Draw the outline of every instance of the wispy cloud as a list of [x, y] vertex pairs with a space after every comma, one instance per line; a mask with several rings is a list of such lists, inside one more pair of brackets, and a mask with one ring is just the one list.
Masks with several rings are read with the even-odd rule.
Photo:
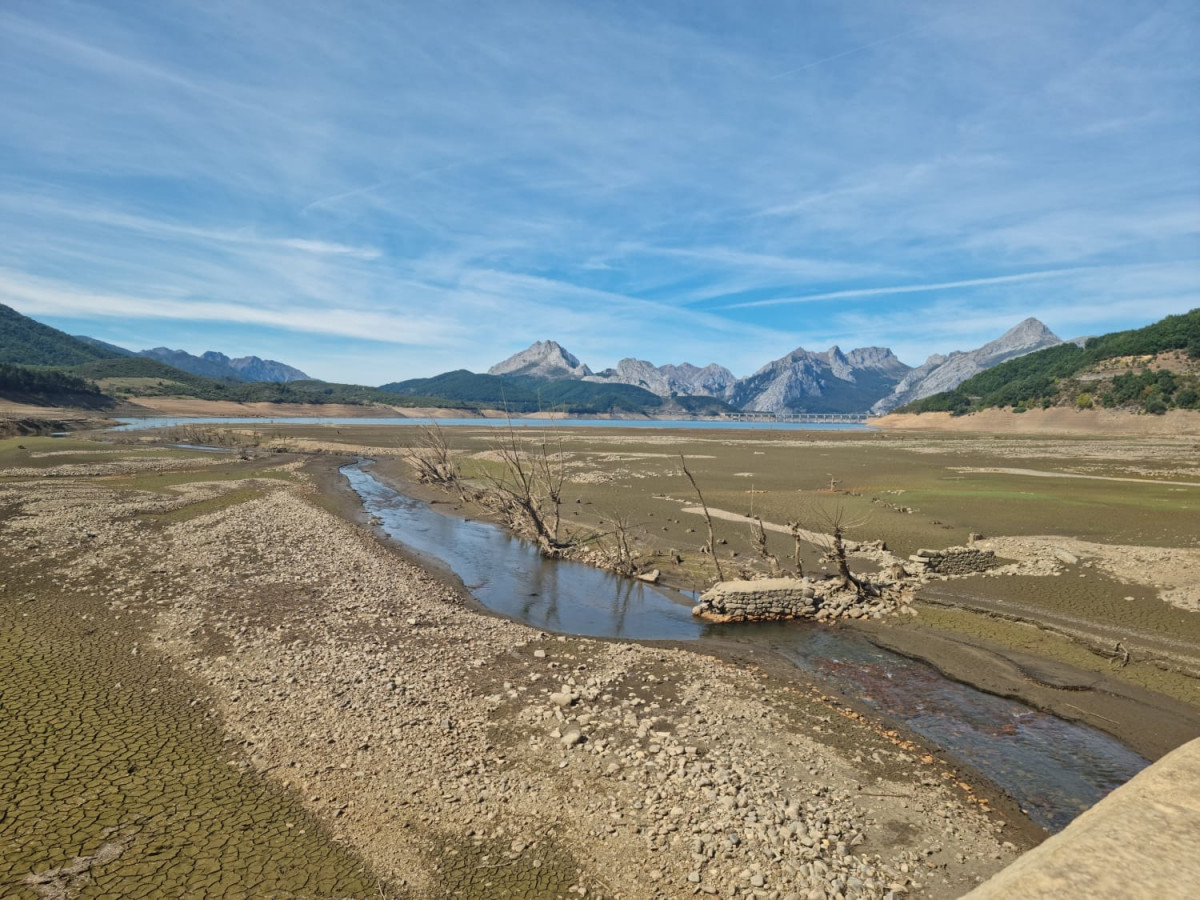
[[[1026, 315], [1058, 310], [1070, 327], [1089, 311], [1097, 327], [1140, 325], [1159, 310], [1196, 305], [1184, 285], [1199, 269], [1200, 182], [1193, 100], [1200, 89], [1200, 21], [1185, 4], [1105, 0], [1082, 7], [1031, 0], [968, 7], [943, 1], [822, 6], [767, 0], [751, 15], [731, 4], [568, 4], [523, 0], [492, 6], [458, 0], [420, 5], [360, 0], [353, 12], [311, 0], [157, 5], [152, 14], [116, 5], [45, 0], [0, 7], [0, 265], [28, 310], [67, 310], [79, 327], [172, 339], [190, 308], [214, 339], [292, 340], [300, 367], [373, 382], [460, 366], [482, 368], [531, 339], [554, 336], [597, 367], [631, 355], [665, 361], [724, 362], [744, 372], [802, 342], [887, 343], [883, 322], [912, 355], [982, 342]], [[1146, 304], [1114, 290], [1136, 288], [1131, 272], [1142, 273]], [[958, 317], [921, 330], [906, 325], [936, 316]], [[962, 297], [988, 301], [987, 316]]]
[[798, 297], [775, 298], [727, 305], [725, 309], [751, 308], [816, 302], [825, 300], [929, 292], [1041, 280], [1077, 274], [1080, 269], [1057, 269], [954, 281], [899, 285], [855, 289], [829, 292]]
[[463, 330], [442, 319], [349, 308], [298, 308], [279, 309], [190, 298], [104, 294], [81, 291], [71, 286], [0, 270], [0, 300], [31, 315], [112, 318], [138, 318], [262, 325], [293, 331], [337, 335], [355, 339], [414, 345], [447, 344], [462, 336]]

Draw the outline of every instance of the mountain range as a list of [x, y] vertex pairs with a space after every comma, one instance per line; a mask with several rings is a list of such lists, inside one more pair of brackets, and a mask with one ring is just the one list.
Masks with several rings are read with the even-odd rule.
[[947, 355], [933, 354], [921, 365], [911, 370], [895, 385], [890, 394], [878, 400], [871, 408], [872, 414], [881, 415], [920, 399], [942, 392], [951, 390], [978, 373], [1008, 360], [1064, 342], [1037, 319], [1030, 317], [1015, 326], [999, 338], [971, 351], [955, 351]]
[[[819, 353], [799, 347], [742, 379], [715, 362], [701, 368], [689, 363], [659, 365], [633, 358], [622, 359], [616, 367], [596, 372], [555, 341], [541, 340], [491, 367], [486, 375], [463, 370], [371, 388], [344, 385], [317, 395], [350, 398], [404, 397], [398, 403], [486, 408], [505, 406], [519, 412], [561, 407], [576, 412], [719, 414], [733, 410], [773, 413], [882, 413], [948, 391], [994, 367], [1064, 343], [1036, 319], [1029, 318], [980, 348], [930, 356], [920, 367], [910, 368], [885, 347], [857, 348], [844, 353], [837, 345]], [[88, 337], [67, 335], [0, 304], [0, 363], [72, 369], [72, 374], [89, 378], [136, 377], [174, 383], [184, 376], [206, 379], [205, 385], [190, 384], [189, 391], [230, 397], [223, 384], [262, 385], [254, 396], [274, 396], [267, 388], [312, 394], [305, 385], [323, 386], [292, 366], [254, 356], [234, 358], [213, 350], [198, 356], [164, 347], [135, 352]], [[157, 374], [132, 366], [136, 363], [164, 366]]]
[[233, 358], [216, 351], [207, 351], [198, 357], [181, 350], [173, 350], [164, 346], [138, 352], [134, 355], [158, 360], [183, 371], [215, 379], [229, 379], [246, 382], [264, 382], [283, 383], [301, 380], [309, 380], [310, 376], [298, 369], [274, 360], [264, 360], [256, 356]]
[[616, 367], [585, 376], [583, 380], [598, 383], [620, 383], [641, 387], [659, 396], [708, 396], [726, 399], [737, 380], [729, 370], [714, 363], [702, 368], [689, 364], [656, 366], [645, 360], [627, 358], [621, 360]]
[[710, 397], [725, 401], [736, 410], [775, 413], [807, 412], [818, 413], [869, 412], [879, 415], [919, 399], [954, 388], [977, 373], [1008, 360], [1064, 342], [1036, 319], [1028, 318], [998, 338], [976, 349], [930, 356], [921, 366], [913, 368], [900, 361], [889, 348], [875, 347], [857, 348], [844, 353], [837, 345], [819, 353], [800, 347], [740, 380], [727, 368], [714, 363], [701, 368], [688, 363], [660, 365], [632, 358], [622, 359], [616, 367], [595, 372], [554, 340], [539, 341], [488, 369], [488, 375], [551, 380], [572, 379], [601, 384], [620, 384], [638, 387], [664, 398]]

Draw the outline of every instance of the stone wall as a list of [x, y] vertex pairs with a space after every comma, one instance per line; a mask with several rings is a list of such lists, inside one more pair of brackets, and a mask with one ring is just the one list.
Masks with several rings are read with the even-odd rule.
[[714, 622], [730, 622], [809, 618], [821, 621], [840, 618], [879, 618], [886, 614], [901, 611], [909, 612], [907, 604], [912, 597], [894, 590], [867, 585], [869, 593], [861, 595], [853, 590], [842, 590], [838, 579], [775, 578], [718, 583], [703, 594], [698, 605], [693, 608], [693, 615]]
[[973, 547], [952, 547], [944, 550], [921, 549], [911, 556], [906, 568], [914, 574], [965, 575], [977, 574], [997, 567], [1003, 564], [995, 555], [994, 551], [977, 549]]

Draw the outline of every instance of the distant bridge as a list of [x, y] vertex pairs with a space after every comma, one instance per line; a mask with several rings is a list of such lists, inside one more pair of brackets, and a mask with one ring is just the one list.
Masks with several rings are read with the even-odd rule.
[[809, 413], [805, 412], [789, 413], [781, 413], [751, 411], [725, 414], [725, 418], [736, 421], [814, 424], [834, 423], [839, 424], [864, 424], [869, 417], [869, 413]]

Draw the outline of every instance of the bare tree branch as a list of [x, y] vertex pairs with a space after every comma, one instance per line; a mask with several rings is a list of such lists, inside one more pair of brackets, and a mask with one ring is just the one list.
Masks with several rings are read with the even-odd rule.
[[683, 472], [689, 481], [699, 497], [707, 525], [708, 541], [705, 550], [712, 556], [718, 580], [724, 582], [724, 576], [721, 565], [716, 553], [714, 535], [713, 521], [702, 493], [699, 488], [695, 479], [687, 467], [684, 455], [679, 455]]
[[499, 472], [487, 470], [482, 477], [487, 485], [480, 498], [483, 503], [505, 518], [512, 530], [533, 540], [545, 557], [560, 558], [573, 542], [560, 536], [562, 491], [566, 478], [565, 456], [560, 441], [557, 450], [552, 450], [547, 436], [543, 432], [532, 455], [526, 450], [516, 428], [510, 420], [506, 429], [499, 430], [492, 449], [501, 464]]
[[801, 557], [801, 544], [804, 539], [805, 530], [801, 528], [800, 523], [796, 522], [788, 522], [787, 525], [794, 541], [794, 545], [793, 558], [797, 574], [803, 577], [803, 563]]
[[837, 566], [843, 589], [853, 588], [860, 595], [868, 592], [865, 582], [857, 578], [850, 570], [847, 558], [844, 537], [846, 530], [863, 526], [867, 520], [867, 516], [852, 520], [848, 519], [844, 504], [839, 501], [835, 504], [815, 506], [810, 516], [816, 526], [826, 533], [827, 537], [823, 543], [828, 556]]
[[463, 484], [458, 466], [448, 445], [445, 433], [435, 422], [434, 425], [420, 427], [416, 444], [405, 453], [404, 458], [415, 471], [419, 482], [439, 487], [446, 490], [454, 490], [464, 502], [469, 499]]
[[752, 527], [752, 545], [758, 554], [769, 565], [772, 577], [779, 577], [781, 573], [779, 562], [776, 556], [769, 552], [766, 532], [760, 516], [755, 516], [756, 525]]

